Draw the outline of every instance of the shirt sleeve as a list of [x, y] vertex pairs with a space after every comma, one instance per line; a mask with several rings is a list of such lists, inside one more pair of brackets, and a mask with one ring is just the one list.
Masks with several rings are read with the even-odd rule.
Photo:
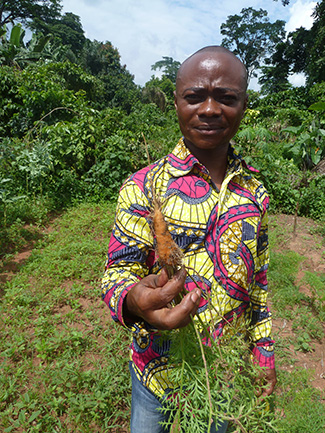
[[135, 182], [131, 178], [121, 187], [117, 205], [115, 220], [110, 240], [104, 275], [102, 282], [102, 297], [105, 303], [109, 306], [112, 317], [116, 322], [120, 322], [122, 325], [130, 327], [127, 318], [123, 317], [123, 303], [128, 292], [135, 284], [149, 273], [150, 261], [154, 255], [153, 251], [152, 236], [148, 220], [148, 216], [150, 212], [148, 201], [144, 193]]
[[268, 229], [268, 215], [267, 211], [268, 197], [261, 221], [258, 233], [257, 246], [256, 270], [250, 297], [251, 298], [252, 318], [251, 323], [252, 329], [251, 333], [254, 345], [252, 350], [254, 359], [261, 367], [265, 367], [271, 369], [275, 367], [274, 354], [274, 341], [271, 337], [272, 320], [272, 316], [267, 304], [268, 287], [267, 278], [267, 272], [269, 260]]

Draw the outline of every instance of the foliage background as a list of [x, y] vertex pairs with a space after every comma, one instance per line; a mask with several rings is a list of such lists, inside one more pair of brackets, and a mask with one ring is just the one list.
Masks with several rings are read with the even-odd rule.
[[[26, 0], [18, 7], [15, 2], [1, 0], [0, 33], [0, 219], [1, 223], [0, 240], [1, 248], [7, 249], [9, 227], [14, 223], [35, 221], [48, 213], [66, 208], [86, 198], [95, 201], [107, 200], [114, 201], [121, 184], [129, 174], [162, 156], [174, 146], [180, 135], [173, 103], [173, 94], [179, 62], [166, 56], [152, 65], [152, 69], [161, 71], [161, 78], [152, 77], [142, 88], [134, 83], [133, 77], [121, 63], [118, 50], [109, 42], [91, 41], [85, 37], [80, 18], [72, 13], [61, 14], [61, 2], [57, 0], [40, 1]], [[221, 27], [224, 45], [232, 48], [243, 60], [251, 75], [261, 71], [262, 93], [250, 91], [249, 108], [234, 141], [248, 163], [261, 170], [259, 176], [265, 184], [271, 196], [271, 211], [290, 213], [320, 219], [324, 217], [324, 169], [319, 168], [325, 152], [324, 124], [325, 96], [324, 68], [317, 69], [318, 75], [302, 59], [298, 49], [303, 44], [306, 53], [312, 36], [318, 45], [322, 39], [324, 24], [323, 16], [324, 0], [316, 4], [313, 27], [301, 35], [302, 30], [286, 37], [283, 30], [284, 21], [270, 22], [266, 11], [244, 8], [239, 15], [230, 16]], [[287, 83], [289, 71], [303, 71], [308, 77], [306, 86], [295, 88]], [[25, 43], [25, 30], [22, 24], [32, 30], [32, 38]], [[279, 64], [279, 53], [286, 53], [282, 58], [286, 68]], [[38, 209], [37, 216], [27, 209]], [[11, 19], [13, 26], [6, 28]], [[292, 43], [298, 38], [301, 44]], [[234, 25], [238, 34], [234, 37]], [[278, 87], [271, 85], [276, 80]]]

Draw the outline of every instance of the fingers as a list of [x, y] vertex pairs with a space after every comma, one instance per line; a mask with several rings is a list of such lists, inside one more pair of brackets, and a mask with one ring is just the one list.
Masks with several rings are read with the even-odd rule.
[[[184, 269], [180, 269], [169, 281], [166, 270], [163, 270], [158, 276], [149, 276], [143, 279], [142, 282], [145, 286], [151, 289], [146, 295], [146, 298], [142, 300], [145, 303], [144, 308], [160, 309], [165, 307], [174, 300], [175, 297], [183, 290], [186, 276], [186, 272]], [[152, 288], [157, 289], [152, 291]]]
[[263, 400], [263, 397], [269, 396], [273, 393], [275, 386], [277, 382], [276, 374], [276, 370], [274, 369], [266, 369], [268, 370], [263, 370], [258, 380], [263, 386], [263, 390], [258, 392], [257, 396], [258, 394]]
[[200, 302], [201, 296], [201, 292], [198, 288], [196, 290], [187, 294], [182, 300], [179, 304], [170, 309], [166, 308], [161, 309], [154, 312], [152, 321], [156, 321], [158, 329], [169, 330], [184, 327], [190, 323], [191, 319], [196, 313]]
[[169, 280], [167, 270], [164, 268], [162, 268], [159, 274], [155, 275], [154, 279], [154, 283], [156, 288], [161, 287], [163, 287], [168, 281]]
[[275, 386], [277, 382], [276, 375], [276, 370], [274, 369], [270, 369], [265, 371], [264, 380], [265, 378], [266, 385], [265, 389], [263, 391], [262, 396], [268, 396], [272, 394], [274, 390]]
[[154, 276], [154, 280], [155, 288], [162, 288], [166, 289], [165, 285], [166, 286], [168, 282], [173, 282], [174, 286], [176, 282], [177, 288], [181, 287], [183, 288], [185, 282], [186, 276], [186, 271], [184, 267], [183, 267], [177, 271], [169, 281], [169, 279], [168, 276], [167, 271], [164, 267], [158, 275]]
[[125, 300], [126, 306], [125, 310], [132, 317], [138, 317], [143, 319], [158, 329], [165, 329], [167, 330], [186, 326], [190, 322], [191, 318], [196, 312], [200, 302], [201, 295], [201, 291], [198, 289], [187, 294], [178, 305], [173, 308], [168, 307], [175, 298], [184, 288], [186, 273], [185, 269], [181, 269], [169, 280], [165, 269], [158, 275], [150, 275], [144, 278], [130, 290]]

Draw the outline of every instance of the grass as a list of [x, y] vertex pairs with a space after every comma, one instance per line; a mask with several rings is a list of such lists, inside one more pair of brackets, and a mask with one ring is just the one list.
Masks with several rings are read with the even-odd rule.
[[110, 320], [108, 310], [100, 299], [100, 283], [114, 210], [111, 206], [98, 206], [83, 205], [66, 213], [55, 223], [53, 231], [35, 247], [29, 259], [11, 281], [5, 285], [1, 305], [1, 355], [2, 373], [0, 379], [0, 430], [4, 432], [74, 432], [119, 431], [114, 428], [127, 422], [130, 393], [128, 366], [127, 338], [123, 330]]
[[[308, 432], [319, 433], [325, 431], [325, 416], [324, 393], [310, 385], [315, 376], [312, 369], [294, 367], [297, 362], [296, 353], [313, 353], [315, 343], [324, 341], [325, 295], [324, 274], [320, 274], [306, 270], [302, 272], [303, 264], [308, 259], [304, 255], [287, 249], [286, 245], [292, 235], [274, 220], [271, 226], [270, 246], [271, 251], [270, 266], [268, 274], [273, 313], [277, 320], [282, 322], [282, 327], [275, 336], [277, 352], [278, 374], [278, 384], [275, 396], [275, 404], [276, 410], [281, 417], [281, 431], [286, 431], [292, 433]], [[314, 235], [323, 235], [324, 231], [322, 227], [316, 226], [309, 232]], [[289, 329], [289, 336], [282, 335], [283, 329]], [[297, 282], [298, 271], [303, 274], [302, 278]], [[318, 363], [323, 364], [322, 356]], [[293, 367], [292, 371], [286, 371]]]
[[285, 432], [296, 433], [308, 432], [319, 433], [324, 432], [325, 426], [325, 411], [324, 402], [321, 398], [320, 392], [310, 386], [311, 372], [301, 369], [297, 369], [292, 372], [279, 372], [279, 380], [282, 390], [281, 394], [277, 396], [276, 402], [278, 409], [282, 408], [282, 414], [281, 431]]
[[45, 222], [48, 222], [51, 211], [51, 203], [45, 199], [38, 200], [25, 197], [20, 200], [11, 203], [4, 207], [2, 202], [0, 208], [0, 246], [1, 256], [6, 255], [14, 254], [27, 244], [32, 243], [40, 239], [41, 235], [38, 228]]
[[[84, 204], [67, 211], [52, 224], [50, 233], [35, 238], [36, 243], [31, 255], [11, 280], [0, 287], [0, 351], [1, 372], [0, 379], [0, 432], [45, 432], [80, 433], [107, 432], [116, 433], [128, 431], [130, 408], [130, 383], [128, 371], [128, 335], [123, 329], [111, 321], [109, 311], [100, 298], [100, 284], [110, 232], [114, 216], [114, 205]], [[310, 296], [300, 291], [295, 277], [306, 258], [299, 254], [283, 250], [279, 252], [273, 248], [269, 276], [274, 315], [291, 329], [291, 337], [276, 336], [278, 350], [279, 382], [274, 399], [275, 410], [283, 430], [292, 433], [305, 431], [316, 433], [324, 431], [325, 408], [321, 392], [311, 386], [311, 371], [296, 367], [290, 375], [283, 367], [295, 364], [295, 354], [291, 346], [298, 352], [308, 352], [313, 349], [313, 343], [323, 338], [324, 305], [325, 293], [323, 276], [310, 271], [305, 272], [300, 282], [309, 289]], [[281, 234], [281, 227], [272, 222], [271, 245], [275, 246], [279, 239], [285, 243], [287, 234]]]
[[272, 293], [272, 302], [279, 316], [290, 320], [293, 317], [294, 309], [293, 307], [306, 299], [305, 295], [299, 291], [295, 283], [296, 276], [298, 272], [299, 264], [305, 259], [297, 253], [291, 251], [284, 253], [278, 253], [271, 251], [270, 263], [268, 276]]

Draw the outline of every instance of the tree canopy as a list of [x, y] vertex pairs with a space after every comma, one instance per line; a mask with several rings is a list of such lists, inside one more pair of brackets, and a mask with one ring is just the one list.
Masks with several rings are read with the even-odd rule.
[[26, 23], [30, 20], [36, 18], [43, 20], [47, 20], [50, 18], [56, 18], [60, 16], [61, 8], [62, 10], [61, 0], [0, 0], [0, 28], [5, 24], [19, 22]]
[[57, 18], [53, 18], [46, 21], [38, 18], [34, 18], [30, 25], [30, 28], [38, 33], [40, 32], [44, 34], [52, 34], [55, 42], [63, 46], [68, 47], [76, 54], [81, 51], [86, 40], [81, 22], [80, 17], [70, 12], [68, 12]]
[[262, 9], [256, 10], [251, 7], [242, 9], [240, 15], [232, 15], [228, 16], [227, 21], [221, 25], [221, 34], [225, 36], [222, 41], [222, 45], [235, 53], [240, 58], [247, 68], [249, 78], [257, 76], [256, 70], [261, 68], [264, 62], [266, 57], [272, 55], [275, 50], [276, 45], [285, 38], [285, 21], [278, 20], [273, 23], [269, 21], [267, 11]]
[[[282, 4], [285, 6], [289, 4], [290, 2], [290, 0], [281, 0]], [[272, 0], [275, 1], [279, 1], [277, 0]]]
[[325, 53], [324, 49], [325, 43], [325, 1], [323, 0], [317, 3], [314, 11], [313, 16], [315, 20], [311, 29], [310, 30], [310, 35], [308, 47], [310, 49], [306, 68], [306, 72], [308, 76], [308, 80], [310, 84], [317, 82], [325, 81]]
[[172, 57], [164, 56], [163, 55], [163, 60], [157, 61], [155, 64], [151, 66], [151, 69], [155, 71], [158, 69], [163, 71], [163, 75], [169, 79], [170, 80], [171, 80], [175, 85], [176, 81], [177, 72], [181, 64], [179, 61], [175, 61]]
[[[314, 20], [312, 27], [308, 30], [303, 27], [298, 28], [294, 31], [289, 33], [285, 39], [277, 45], [274, 53], [266, 62], [268, 66], [262, 68], [262, 76], [259, 81], [263, 85], [262, 87], [266, 92], [273, 91], [277, 91], [285, 86], [289, 75], [296, 73], [304, 73], [307, 79], [307, 84], [310, 85], [321, 82], [325, 80], [325, 54], [324, 50], [325, 42], [325, 1], [323, 0], [317, 3], [313, 14]], [[275, 87], [271, 85], [271, 88], [269, 83], [274, 83]]]

